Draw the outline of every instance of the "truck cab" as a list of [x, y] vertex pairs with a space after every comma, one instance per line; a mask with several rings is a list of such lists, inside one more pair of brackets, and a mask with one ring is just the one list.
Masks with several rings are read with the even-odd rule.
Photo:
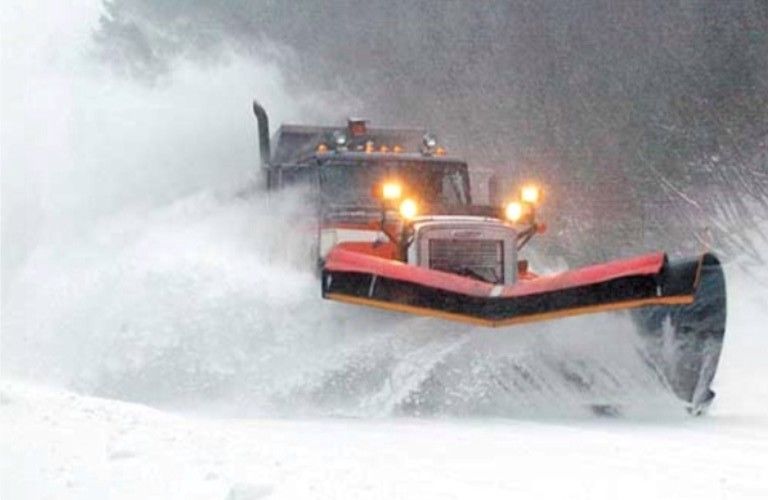
[[[345, 127], [282, 125], [271, 141], [261, 144], [265, 185], [272, 191], [293, 187], [303, 187], [317, 215], [317, 255], [320, 266], [330, 251], [339, 248], [463, 276], [498, 285], [513, 284], [518, 278], [517, 250], [530, 232], [532, 225], [520, 224], [523, 213], [511, 221], [504, 208], [473, 204], [468, 166], [462, 159], [448, 156], [433, 135], [422, 129], [400, 129], [370, 128], [365, 120], [349, 119]], [[260, 129], [260, 138], [268, 133]]]

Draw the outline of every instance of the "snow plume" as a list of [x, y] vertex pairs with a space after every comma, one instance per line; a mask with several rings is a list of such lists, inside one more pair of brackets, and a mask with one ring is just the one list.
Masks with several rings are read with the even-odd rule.
[[[606, 401], [631, 404], [663, 393], [663, 384], [638, 354], [629, 323], [618, 319], [601, 326], [586, 318], [497, 332], [362, 309], [320, 300], [306, 229], [296, 222], [294, 203], [289, 200], [243, 199], [202, 194], [182, 198], [164, 207], [106, 218], [81, 235], [37, 248], [19, 274], [3, 308], [3, 372], [95, 394], [177, 408], [194, 408], [231, 414], [336, 414], [377, 416], [397, 414], [509, 414], [573, 411]], [[657, 402], [670, 403], [660, 395]]]
[[164, 206], [192, 193], [237, 190], [247, 185], [258, 168], [256, 129], [249, 102], [257, 96], [268, 109], [274, 122], [311, 120], [327, 111], [319, 97], [307, 92], [299, 96], [287, 94], [281, 69], [256, 57], [246, 58], [231, 50], [215, 61], [175, 60], [165, 77], [151, 85], [116, 74], [97, 59], [93, 37], [101, 10], [90, 2], [65, 7], [56, 2], [5, 2], [3, 6], [2, 137], [3, 279], [4, 289], [33, 246], [90, 227], [94, 222], [124, 211]]
[[[174, 341], [172, 332], [204, 327], [189, 313], [199, 308], [201, 301], [231, 292], [234, 297], [245, 282], [292, 279], [269, 267], [271, 251], [279, 247], [282, 262], [291, 267], [283, 248], [300, 248], [280, 232], [280, 223], [266, 216], [266, 205], [239, 199], [236, 194], [253, 183], [258, 160], [250, 100], [257, 95], [277, 122], [322, 114], [321, 100], [309, 93], [299, 97], [286, 94], [280, 70], [273, 65], [231, 52], [219, 62], [176, 61], [167, 77], [151, 86], [115, 75], [95, 60], [92, 34], [101, 11], [89, 3], [63, 7], [54, 1], [44, 5], [3, 3], [2, 134], [2, 363], [4, 374], [23, 373], [41, 379], [90, 388], [106, 387], [113, 371], [144, 366], [135, 357], [132, 341], [157, 343], [159, 353]], [[238, 335], [232, 324], [222, 324], [209, 341], [225, 342], [222, 330]], [[262, 299], [270, 303], [282, 288], [264, 285]], [[156, 380], [160, 381], [174, 367], [170, 362]], [[121, 395], [140, 397], [126, 388]], [[251, 252], [254, 241], [260, 252]]]
[[3, 306], [3, 373], [76, 389], [86, 393], [174, 408], [190, 408], [214, 413], [274, 415], [317, 414], [380, 416], [397, 414], [508, 415], [582, 412], [591, 405], [609, 401], [631, 407], [638, 401], [670, 405], [658, 375], [642, 361], [629, 322], [618, 318], [603, 324], [583, 318], [498, 332], [357, 308], [320, 300], [311, 260], [312, 227], [302, 226], [294, 192], [283, 198], [243, 198], [200, 193], [145, 211], [128, 211], [97, 222], [90, 230], [38, 247], [18, 275]]

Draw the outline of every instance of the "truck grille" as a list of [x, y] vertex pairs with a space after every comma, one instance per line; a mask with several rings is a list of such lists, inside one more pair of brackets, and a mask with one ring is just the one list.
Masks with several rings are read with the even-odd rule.
[[504, 275], [504, 242], [500, 240], [458, 239], [430, 239], [428, 243], [429, 257], [429, 267], [438, 270], [471, 277], [493, 283], [503, 283]]

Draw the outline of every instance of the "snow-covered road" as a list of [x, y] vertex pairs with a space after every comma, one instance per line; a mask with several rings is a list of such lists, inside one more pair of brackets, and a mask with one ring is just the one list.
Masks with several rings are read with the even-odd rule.
[[768, 493], [768, 417], [726, 415], [668, 421], [629, 421], [621, 419], [593, 419], [572, 421], [359, 419], [311, 420], [212, 420], [174, 415], [137, 405], [82, 396], [7, 381], [2, 384], [1, 495], [3, 499], [126, 498], [248, 499], [263, 498], [677, 498], [765, 498]]

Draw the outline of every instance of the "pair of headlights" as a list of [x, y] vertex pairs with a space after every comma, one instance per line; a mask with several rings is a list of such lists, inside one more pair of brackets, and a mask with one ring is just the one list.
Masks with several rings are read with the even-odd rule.
[[[524, 186], [521, 190], [520, 195], [520, 199], [511, 201], [506, 204], [504, 210], [505, 217], [511, 222], [517, 222], [533, 215], [533, 207], [539, 202], [541, 193], [539, 187], [532, 184]], [[410, 220], [417, 216], [419, 212], [419, 207], [416, 201], [411, 198], [403, 198], [403, 186], [398, 182], [391, 181], [382, 183], [380, 192], [381, 198], [384, 202], [393, 203], [400, 201], [399, 208], [400, 215], [406, 220]]]
[[400, 201], [398, 208], [401, 217], [406, 220], [410, 220], [419, 215], [419, 204], [412, 198], [403, 198], [403, 185], [398, 182], [390, 181], [381, 185], [381, 198], [384, 202], [393, 203]]
[[403, 188], [401, 184], [397, 182], [386, 182], [382, 184], [381, 192], [381, 196], [384, 201], [392, 203], [401, 200], [399, 206], [399, 212], [402, 217], [407, 220], [410, 220], [417, 216], [419, 212], [419, 207], [415, 200], [410, 198], [401, 199], [403, 195]]
[[534, 185], [530, 184], [524, 186], [520, 192], [520, 199], [508, 202], [505, 206], [505, 217], [512, 222], [517, 222], [526, 218], [530, 218], [533, 214], [533, 207], [538, 204], [540, 197], [540, 189]]

